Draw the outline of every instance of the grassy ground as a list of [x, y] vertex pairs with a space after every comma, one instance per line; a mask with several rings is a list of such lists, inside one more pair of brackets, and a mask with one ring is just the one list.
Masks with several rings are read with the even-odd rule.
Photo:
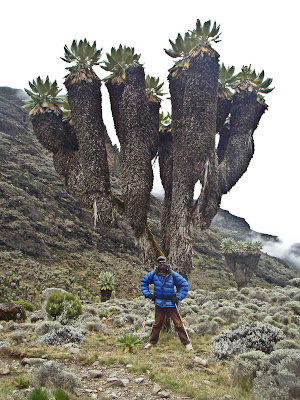
[[[89, 332], [80, 346], [80, 353], [71, 355], [61, 348], [53, 346], [44, 346], [38, 347], [29, 342], [25, 344], [12, 346], [0, 349], [0, 358], [7, 361], [16, 360], [20, 361], [24, 357], [39, 357], [46, 354], [48, 359], [54, 359], [82, 366], [91, 366], [97, 359], [102, 366], [124, 364], [122, 365], [132, 364], [130, 372], [139, 373], [148, 372], [150, 379], [163, 387], [177, 393], [197, 400], [214, 399], [219, 399], [228, 394], [231, 400], [253, 400], [254, 398], [249, 392], [231, 385], [230, 374], [231, 362], [215, 360], [209, 358], [210, 353], [209, 348], [211, 336], [200, 337], [192, 334], [191, 339], [195, 352], [187, 353], [185, 349], [180, 343], [177, 336], [169, 333], [163, 333], [158, 344], [149, 350], [144, 350], [144, 343], [140, 343], [133, 348], [133, 353], [125, 352], [116, 345], [116, 337], [93, 332]], [[17, 371], [11, 368], [11, 374], [0, 378], [0, 400], [7, 400], [10, 393], [24, 383], [26, 388], [26, 373]], [[208, 359], [208, 367], [196, 365], [194, 360], [195, 356]], [[77, 398], [81, 400], [87, 399], [87, 397], [75, 397], [70, 393], [70, 400]], [[27, 380], [27, 386], [31, 383]]]

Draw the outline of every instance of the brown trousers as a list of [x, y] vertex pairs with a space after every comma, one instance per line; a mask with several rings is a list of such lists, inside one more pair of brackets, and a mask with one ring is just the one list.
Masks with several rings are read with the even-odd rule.
[[156, 344], [158, 341], [160, 332], [164, 322], [165, 315], [168, 315], [172, 320], [174, 324], [175, 330], [176, 330], [181, 341], [185, 345], [190, 343], [178, 312], [176, 307], [160, 307], [155, 304], [155, 321], [153, 325], [149, 341], [152, 344]]

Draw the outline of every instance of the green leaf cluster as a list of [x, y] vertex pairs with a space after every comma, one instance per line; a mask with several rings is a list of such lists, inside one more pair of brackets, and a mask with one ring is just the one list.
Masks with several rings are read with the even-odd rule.
[[31, 383], [31, 378], [27, 375], [21, 374], [15, 378], [13, 382], [15, 386], [19, 389], [24, 389], [29, 387]]
[[199, 19], [197, 19], [196, 24], [196, 29], [192, 31], [199, 39], [201, 44], [208, 45], [210, 45], [211, 40], [212, 41], [216, 43], [220, 42], [220, 38], [219, 40], [221, 34], [220, 29], [220, 25], [217, 25], [214, 21], [213, 26], [211, 26], [211, 21], [209, 20], [207, 21], [202, 25]]
[[265, 75], [264, 71], [260, 72], [261, 73], [256, 73], [255, 69], [253, 70], [252, 71], [251, 64], [248, 66], [243, 66], [240, 73], [237, 74], [237, 77], [236, 86], [242, 82], [249, 81], [247, 82], [253, 83], [252, 84], [258, 93], [266, 94], [271, 92], [274, 88], [270, 88], [269, 86], [270, 86], [273, 80], [270, 78], [265, 79]]
[[55, 103], [58, 107], [62, 102], [62, 101], [58, 94], [62, 89], [59, 89], [56, 81], [50, 82], [48, 75], [44, 82], [39, 76], [35, 81], [29, 82], [30, 90], [24, 89], [26, 93], [30, 96], [30, 100], [25, 100], [25, 104], [23, 107], [27, 109], [31, 109], [38, 105], [44, 108], [50, 107], [48, 106]]
[[200, 43], [196, 35], [192, 33], [188, 32], [186, 32], [183, 38], [179, 32], [175, 41], [175, 42], [169, 39], [172, 48], [170, 49], [164, 49], [166, 53], [167, 54], [171, 57], [173, 58], [184, 57], [188, 57], [191, 51]]
[[129, 334], [124, 333], [124, 334], [118, 337], [117, 340], [117, 346], [121, 348], [126, 352], [132, 352], [132, 351], [134, 347], [135, 346], [139, 344], [139, 340], [137, 336], [136, 335], [132, 333], [127, 333]]
[[64, 293], [58, 292], [54, 292], [49, 295], [46, 306], [46, 311], [49, 316], [56, 318], [64, 313], [67, 319], [74, 319], [78, 317], [78, 316], [82, 314], [82, 307], [79, 299], [73, 294], [68, 292]]
[[62, 101], [61, 105], [61, 109], [63, 114], [63, 120], [65, 120], [69, 119], [71, 115], [71, 111], [70, 106], [68, 100], [68, 96], [66, 95], [62, 96], [61, 97]]
[[162, 112], [160, 112], [159, 117], [159, 123], [160, 129], [163, 129], [169, 127], [171, 123], [171, 116], [169, 112], [166, 114], [165, 114]]
[[232, 84], [236, 82], [238, 78], [237, 79], [237, 75], [234, 75], [235, 69], [235, 67], [234, 66], [226, 67], [225, 66], [223, 62], [221, 66], [220, 65], [219, 76], [219, 86], [225, 89], [232, 86]]
[[193, 50], [199, 45], [210, 46], [210, 42], [213, 41], [216, 43], [220, 41], [219, 38], [221, 34], [219, 31], [220, 29], [220, 25], [217, 26], [215, 21], [212, 27], [210, 19], [202, 25], [199, 19], [197, 19], [196, 28], [185, 33], [184, 37], [179, 33], [175, 41], [169, 40], [172, 48], [170, 49], [164, 49], [165, 51], [170, 57], [175, 58], [181, 57], [181, 58], [189, 56], [192, 50]]
[[102, 69], [113, 73], [104, 79], [107, 80], [112, 79], [116, 77], [123, 79], [125, 79], [125, 71], [126, 67], [130, 65], [134, 61], [139, 61], [140, 57], [140, 54], [136, 54], [134, 47], [123, 46], [120, 44], [118, 49], [112, 47], [110, 53], [106, 53], [107, 59], [106, 61], [103, 61], [103, 65], [100, 65]]
[[67, 400], [68, 396], [64, 389], [55, 389], [51, 392], [52, 391], [45, 389], [47, 388], [40, 387], [42, 388], [35, 388], [29, 392], [27, 396], [27, 400], [48, 400], [52, 399], [57, 400]]
[[35, 309], [33, 305], [29, 302], [28, 301], [24, 301], [20, 300], [22, 301], [14, 301], [15, 304], [17, 304], [21, 305], [24, 309], [24, 310], [32, 312], [36, 310]]
[[221, 242], [221, 250], [224, 254], [243, 253], [256, 254], [260, 254], [263, 247], [262, 243], [258, 241], [254, 242], [248, 241], [237, 241], [237, 243], [234, 239], [230, 238], [224, 238]]
[[113, 290], [113, 289], [115, 285], [115, 278], [114, 274], [108, 271], [107, 271], [99, 273], [99, 277], [98, 284], [100, 288], [100, 290], [106, 290], [108, 289]]
[[163, 96], [167, 93], [163, 93], [162, 88], [164, 84], [165, 83], [159, 83], [159, 79], [149, 75], [147, 75], [145, 80], [146, 88], [146, 93], [149, 100], [156, 100], [160, 101], [162, 100], [162, 96]]
[[84, 69], [88, 69], [95, 65], [100, 65], [99, 59], [100, 61], [101, 53], [102, 49], [98, 50], [96, 47], [96, 41], [94, 41], [92, 45], [85, 39], [79, 41], [73, 40], [70, 50], [66, 45], [64, 46], [65, 54], [61, 59], [68, 63], [74, 63], [76, 65], [65, 68], [70, 71], [78, 71]]

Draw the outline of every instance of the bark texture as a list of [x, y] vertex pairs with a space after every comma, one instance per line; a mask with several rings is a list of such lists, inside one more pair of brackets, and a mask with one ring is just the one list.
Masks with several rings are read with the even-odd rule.
[[153, 174], [151, 162], [157, 151], [158, 139], [159, 103], [149, 102], [146, 94], [144, 68], [139, 64], [134, 62], [126, 69], [125, 80], [123, 83], [108, 81], [107, 86], [109, 91], [113, 116], [116, 130], [120, 143], [121, 187], [125, 213], [134, 232], [138, 244], [143, 251], [145, 257], [148, 259], [153, 247], [153, 243], [147, 222], [147, 216], [149, 208], [150, 198], [153, 182]]
[[232, 272], [236, 283], [237, 283], [238, 289], [239, 290], [244, 287], [250, 282], [251, 278], [255, 272], [259, 262], [260, 254], [238, 253], [234, 253], [232, 254], [226, 254], [224, 255], [226, 262], [228, 266]]
[[223, 158], [219, 166], [220, 178], [220, 186], [222, 194], [227, 193], [237, 182], [246, 171], [254, 153], [254, 145], [253, 134], [258, 125], [261, 117], [267, 108], [266, 104], [257, 98], [257, 93], [249, 87], [236, 92], [233, 97], [233, 102], [231, 108], [231, 114], [228, 136], [227, 145], [223, 147]]
[[[218, 209], [220, 197], [214, 192], [218, 192], [218, 178], [216, 161], [215, 146], [218, 79], [219, 68], [217, 55], [200, 48], [190, 61], [189, 68], [178, 75], [174, 74], [169, 76], [172, 105], [173, 158], [173, 185], [171, 211], [171, 221], [170, 225], [171, 233], [170, 247], [171, 263], [182, 273], [186, 276], [192, 270], [192, 251], [193, 233], [192, 224], [200, 214], [203, 227], [210, 224], [212, 209]], [[203, 187], [196, 209], [193, 203], [194, 186], [199, 179]], [[204, 206], [211, 201], [210, 210], [205, 211]], [[208, 196], [212, 196], [209, 200]]]
[[39, 112], [34, 115], [32, 119], [33, 128], [36, 135], [41, 144], [48, 150], [55, 154], [59, 151], [60, 148], [66, 146], [66, 137], [67, 137], [64, 125], [62, 121], [62, 115], [59, 109], [57, 112], [50, 110], [41, 108]]
[[172, 133], [170, 128], [166, 128], [161, 130], [159, 134], [159, 147], [158, 152], [159, 158], [160, 176], [164, 190], [165, 194], [164, 195], [163, 207], [161, 219], [162, 245], [162, 249], [165, 255], [168, 256], [170, 248], [170, 238], [171, 234], [170, 229], [170, 216], [172, 197], [173, 171], [173, 156]]
[[95, 216], [105, 225], [111, 224], [112, 220], [112, 205], [109, 172], [105, 142], [105, 127], [102, 119], [101, 96], [100, 88], [101, 84], [100, 79], [93, 73], [87, 70], [83, 73], [79, 80], [77, 75], [70, 74], [65, 81], [65, 85], [67, 89], [72, 118], [74, 125], [74, 129], [78, 144], [78, 153], [79, 161], [83, 171], [84, 186], [89, 209], [93, 210]]

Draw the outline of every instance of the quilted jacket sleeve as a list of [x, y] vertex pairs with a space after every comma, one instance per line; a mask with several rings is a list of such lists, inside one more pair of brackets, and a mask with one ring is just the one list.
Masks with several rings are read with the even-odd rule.
[[149, 289], [149, 285], [154, 283], [153, 282], [154, 271], [152, 271], [147, 274], [141, 279], [141, 290], [144, 296], [146, 297], [151, 293]]
[[187, 295], [188, 293], [189, 287], [188, 283], [185, 278], [184, 278], [179, 274], [175, 272], [173, 272], [173, 277], [174, 283], [177, 289], [177, 292], [176, 297], [180, 300], [184, 299]]

